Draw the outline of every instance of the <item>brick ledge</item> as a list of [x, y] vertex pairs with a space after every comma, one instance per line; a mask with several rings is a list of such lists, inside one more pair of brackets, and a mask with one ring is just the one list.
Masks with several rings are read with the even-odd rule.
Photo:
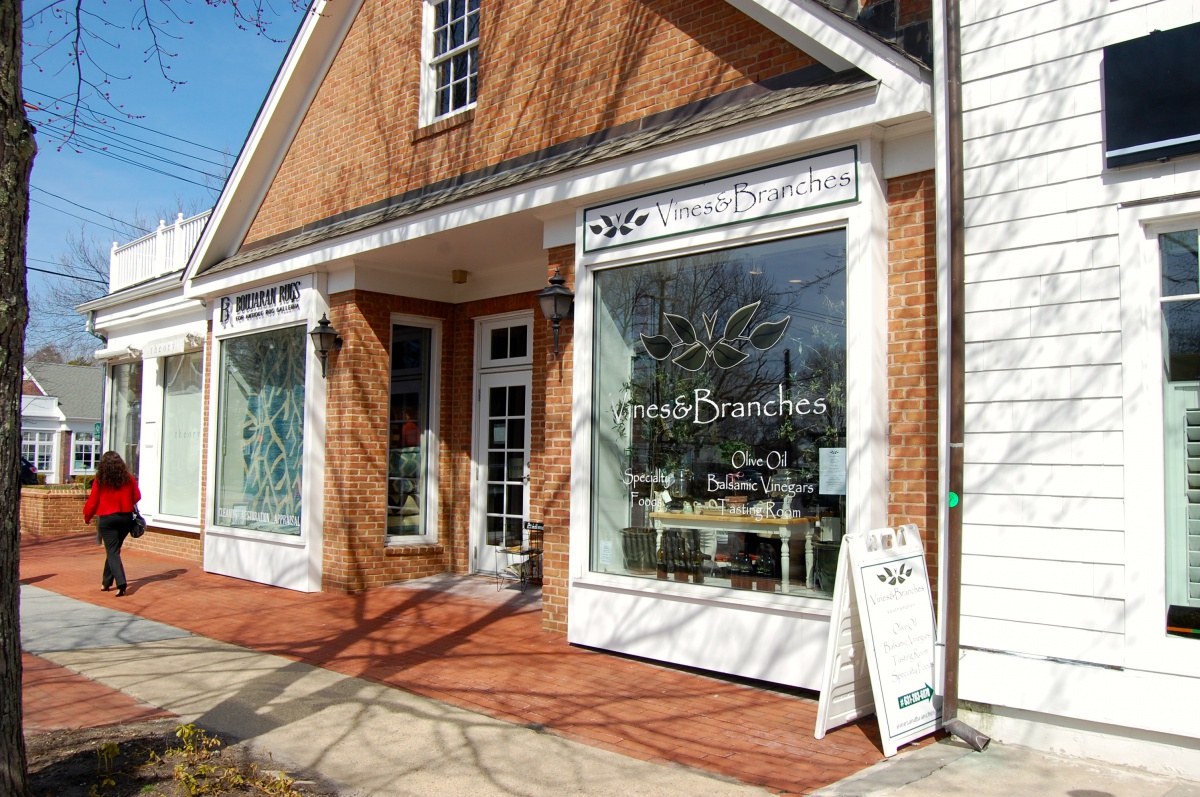
[[402, 557], [431, 556], [442, 555], [445, 551], [445, 546], [440, 544], [418, 543], [420, 544], [406, 544], [387, 546], [385, 549], [385, 556], [390, 557]]

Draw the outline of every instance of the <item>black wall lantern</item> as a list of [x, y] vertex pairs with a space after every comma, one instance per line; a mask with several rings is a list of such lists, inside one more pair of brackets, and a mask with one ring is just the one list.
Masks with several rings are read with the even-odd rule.
[[537, 297], [544, 317], [552, 323], [554, 339], [554, 353], [556, 357], [559, 352], [559, 332], [562, 321], [572, 315], [574, 296], [573, 292], [565, 286], [565, 280], [557, 267], [554, 275], [549, 280], [549, 285], [538, 293]]
[[315, 350], [320, 359], [323, 379], [326, 375], [326, 366], [328, 354], [332, 351], [341, 348], [343, 341], [329, 321], [327, 315], [323, 313], [318, 325], [309, 331]]

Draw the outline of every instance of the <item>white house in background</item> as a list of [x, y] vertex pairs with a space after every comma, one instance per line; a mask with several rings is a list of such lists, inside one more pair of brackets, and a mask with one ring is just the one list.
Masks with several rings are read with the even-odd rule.
[[21, 454], [33, 463], [50, 484], [70, 482], [74, 476], [93, 474], [100, 451], [100, 437], [95, 433], [102, 416], [104, 369], [99, 366], [81, 366], [29, 361], [25, 364], [21, 414]]

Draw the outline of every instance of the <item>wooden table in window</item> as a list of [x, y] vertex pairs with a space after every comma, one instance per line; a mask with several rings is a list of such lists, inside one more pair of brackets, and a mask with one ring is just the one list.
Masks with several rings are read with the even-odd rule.
[[762, 536], [779, 538], [781, 542], [780, 560], [783, 592], [789, 591], [790, 543], [793, 536], [797, 539], [803, 537], [805, 546], [805, 587], [814, 588], [813, 549], [812, 543], [816, 517], [772, 518], [756, 519], [752, 516], [727, 513], [716, 513], [650, 512], [649, 517], [657, 533], [658, 547], [662, 547], [662, 531], [666, 528], [676, 528], [745, 533], [752, 533]]

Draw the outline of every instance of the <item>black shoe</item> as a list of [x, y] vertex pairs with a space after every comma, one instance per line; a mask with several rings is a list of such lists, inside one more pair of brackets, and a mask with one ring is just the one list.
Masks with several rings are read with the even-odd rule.
[[102, 585], [102, 592], [106, 592], [110, 591], [111, 587], [110, 585]]
[[126, 586], [119, 586], [115, 597], [124, 597], [126, 594]]

